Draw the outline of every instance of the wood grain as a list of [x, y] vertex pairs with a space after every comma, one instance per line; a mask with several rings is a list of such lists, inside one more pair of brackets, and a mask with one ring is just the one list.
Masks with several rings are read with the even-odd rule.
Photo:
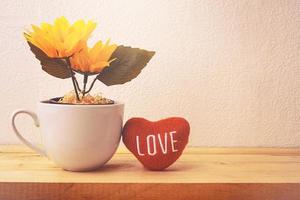
[[300, 184], [217, 184], [182, 184], [178, 183], [174, 184], [138, 184], [134, 183], [122, 184], [119, 183], [115, 184], [111, 183], [103, 184], [81, 183], [12, 183], [0, 183], [0, 199], [7, 200], [80, 200], [111, 200], [115, 199], [126, 200], [131, 200], [135, 199], [140, 200], [152, 200], [156, 199], [173, 200], [230, 200], [299, 200], [299, 190]]
[[47, 199], [51, 200], [70, 199], [90, 199], [156, 199], [160, 197], [164, 199], [236, 199], [284, 199], [293, 200], [299, 199], [300, 193], [300, 149], [251, 148], [188, 148], [180, 159], [166, 171], [156, 172], [145, 170], [127, 150], [121, 148], [107, 165], [97, 171], [80, 173], [68, 172], [57, 167], [51, 161], [36, 154], [22, 146], [0, 146], [0, 200], [20, 200], [24, 199], [33, 200]]

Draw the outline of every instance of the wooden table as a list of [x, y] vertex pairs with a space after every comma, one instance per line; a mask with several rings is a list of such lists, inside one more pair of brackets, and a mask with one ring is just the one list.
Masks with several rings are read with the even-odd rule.
[[140, 164], [127, 150], [121, 148], [107, 165], [97, 171], [80, 173], [76, 172], [67, 172], [57, 167], [46, 158], [40, 156], [23, 146], [2, 146], [0, 148], [0, 200], [80, 200], [109, 199], [171, 199], [194, 200], [192, 199], [211, 200], [235, 199], [240, 200], [256, 199], [263, 200], [271, 199], [286, 200], [300, 200], [300, 149], [251, 148], [192, 148], [186, 149], [182, 157], [166, 171], [159, 172], [147, 171]]

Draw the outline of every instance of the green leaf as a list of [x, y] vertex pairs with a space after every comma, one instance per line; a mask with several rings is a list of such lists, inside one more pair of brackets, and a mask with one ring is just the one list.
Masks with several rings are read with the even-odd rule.
[[49, 57], [39, 48], [32, 44], [33, 43], [28, 42], [29, 45], [31, 50], [37, 59], [39, 60], [43, 70], [47, 72], [49, 74], [55, 77], [63, 79], [70, 78], [71, 76], [70, 69], [69, 71], [68, 66], [65, 60], [61, 58], [53, 58]]
[[139, 75], [141, 71], [151, 59], [155, 53], [154, 51], [149, 51], [137, 48], [127, 47], [122, 45], [117, 47], [117, 48], [112, 55], [111, 58], [117, 58], [110, 65], [109, 67], [104, 68], [102, 72], [98, 76], [98, 80], [102, 81], [107, 86], [119, 84], [123, 84], [130, 81]]

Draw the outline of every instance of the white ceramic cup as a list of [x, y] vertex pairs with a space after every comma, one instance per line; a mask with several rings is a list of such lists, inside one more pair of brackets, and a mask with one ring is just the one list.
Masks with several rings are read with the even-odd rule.
[[[123, 122], [124, 104], [116, 102], [115, 104], [105, 105], [76, 105], [54, 104], [43, 102], [38, 102], [38, 116], [33, 112], [26, 110], [18, 110], [13, 113], [12, 118], [12, 127], [17, 137], [26, 145], [40, 154], [49, 158], [55, 162], [59, 166], [67, 170], [74, 171], [87, 171], [95, 169], [105, 164], [114, 154], [118, 146], [120, 141]], [[18, 114], [28, 114], [33, 118], [35, 125], [41, 129], [42, 142], [45, 149], [43, 149], [27, 141], [18, 131], [15, 124], [15, 119]]]

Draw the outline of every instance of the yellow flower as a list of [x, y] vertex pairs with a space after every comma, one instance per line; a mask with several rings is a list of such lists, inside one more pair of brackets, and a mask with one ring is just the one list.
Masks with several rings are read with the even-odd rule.
[[77, 20], [74, 24], [70, 25], [68, 21], [65, 17], [61, 17], [56, 19], [53, 25], [46, 23], [42, 23], [40, 27], [33, 25], [32, 26], [33, 31], [29, 31], [24, 33], [26, 40], [39, 48], [46, 54], [50, 57], [68, 57], [81, 50], [84, 46], [91, 33], [96, 27], [96, 23], [89, 21], [86, 23], [82, 20]]
[[75, 71], [79, 71], [85, 73], [97, 73], [101, 72], [104, 68], [110, 65], [110, 64], [114, 59], [109, 60], [112, 54], [116, 49], [118, 45], [112, 44], [114, 45], [109, 45], [109, 40], [104, 44], [103, 45], [102, 41], [97, 42], [91, 49], [86, 46], [79, 52], [75, 54], [71, 58], [71, 63], [72, 67]]

